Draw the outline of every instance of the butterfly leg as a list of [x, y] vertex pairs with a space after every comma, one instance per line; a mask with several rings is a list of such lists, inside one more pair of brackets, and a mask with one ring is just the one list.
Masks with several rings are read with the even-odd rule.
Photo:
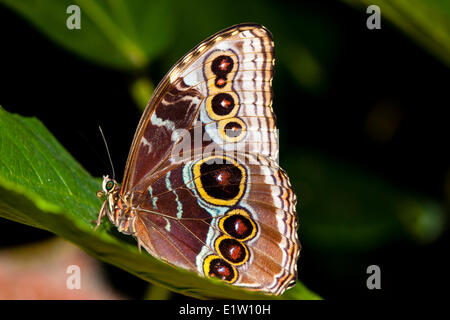
[[96, 221], [96, 225], [94, 229], [94, 230], [98, 230], [97, 229], [101, 223], [101, 220], [106, 213], [107, 213], [108, 209], [108, 201], [104, 201], [100, 210], [98, 217]]

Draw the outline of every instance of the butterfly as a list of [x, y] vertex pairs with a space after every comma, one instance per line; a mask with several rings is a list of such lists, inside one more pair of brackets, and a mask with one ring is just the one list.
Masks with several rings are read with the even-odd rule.
[[120, 232], [136, 237], [139, 248], [143, 247], [152, 255], [171, 265], [187, 269], [207, 277], [215, 277], [236, 286], [277, 295], [296, 284], [297, 262], [301, 246], [297, 234], [296, 196], [285, 172], [278, 165], [278, 136], [272, 104], [272, 82], [274, 62], [274, 45], [271, 33], [262, 25], [246, 23], [233, 26], [217, 33], [202, 42], [178, 61], [157, 86], [141, 118], [133, 140], [127, 161], [122, 186], [114, 178], [104, 177], [100, 196], [105, 197], [97, 221], [97, 227], [105, 214]]

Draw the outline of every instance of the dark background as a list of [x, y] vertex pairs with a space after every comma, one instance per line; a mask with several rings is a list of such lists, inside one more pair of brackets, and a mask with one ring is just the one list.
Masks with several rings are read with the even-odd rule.
[[[327, 74], [326, 84], [313, 90], [300, 86], [288, 70], [290, 63], [276, 64], [274, 83], [274, 106], [280, 130], [280, 160], [283, 167], [292, 149], [311, 150], [326, 158], [373, 175], [400, 189], [432, 199], [441, 204], [446, 202], [445, 185], [449, 183], [448, 120], [445, 110], [448, 106], [449, 72], [445, 65], [384, 19], [381, 30], [368, 30], [365, 26], [367, 14], [338, 2], [326, 1], [326, 6], [310, 3], [299, 5], [293, 2], [279, 3], [290, 10], [304, 10], [328, 19], [337, 26], [331, 52], [323, 52]], [[0, 104], [8, 111], [39, 118], [68, 151], [95, 177], [110, 173], [110, 167], [98, 126], [102, 127], [109, 145], [117, 175], [120, 180], [134, 133], [141, 114], [128, 91], [134, 75], [124, 71], [117, 71], [88, 62], [50, 41], [21, 17], [0, 5], [1, 64]], [[299, 262], [300, 278], [308, 287], [325, 298], [393, 298], [426, 296], [442, 285], [449, 267], [444, 258], [448, 255], [448, 230], [433, 241], [423, 244], [403, 236], [393, 237], [388, 243], [365, 250], [339, 249], [317, 249], [304, 243], [301, 234], [308, 226], [299, 208], [300, 233], [303, 249]], [[0, 223], [0, 246], [8, 246], [37, 241], [52, 236], [48, 233], [2, 219]], [[141, 298], [147, 284], [123, 271], [104, 265], [105, 270], [114, 286], [134, 298]], [[146, 70], [156, 85], [176, 59], [162, 55], [151, 63]], [[382, 290], [368, 291], [365, 284], [367, 265], [378, 264], [382, 271]], [[395, 127], [387, 139], [377, 137], [368, 127], [368, 121], [377, 116], [385, 120], [380, 126]], [[194, 46], [209, 34], [205, 34], [189, 45]], [[274, 33], [275, 48], [279, 45], [278, 34]], [[296, 21], [286, 23], [292, 28], [296, 28]], [[266, 25], [270, 28], [270, 22], [256, 21]]]

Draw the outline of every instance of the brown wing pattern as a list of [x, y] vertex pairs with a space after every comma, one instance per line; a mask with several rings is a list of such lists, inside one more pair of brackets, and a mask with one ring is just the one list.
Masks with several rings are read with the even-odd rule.
[[[273, 74], [273, 43], [270, 33], [262, 26], [250, 24], [243, 24], [222, 31], [204, 41], [179, 60], [157, 87], [141, 119], [132, 144], [125, 171], [123, 185], [123, 193], [129, 191], [143, 179], [151, 176], [166, 165], [171, 156], [172, 151], [181, 138], [178, 133], [202, 125], [214, 143], [219, 144], [226, 149], [228, 144], [233, 148], [266, 155], [276, 159], [278, 155], [278, 142], [274, 115], [272, 108], [272, 92], [271, 85]], [[211, 67], [217, 55], [222, 56], [229, 55], [234, 61], [234, 68], [226, 75], [227, 83], [223, 88], [218, 88], [213, 84], [218, 76], [211, 71]], [[215, 96], [235, 98], [233, 111], [224, 115], [217, 121], [214, 112], [208, 112]], [[222, 138], [224, 129], [233, 125], [232, 120], [236, 120], [236, 124], [245, 126], [245, 138], [238, 142]], [[239, 113], [239, 117], [232, 116]]]
[[273, 43], [270, 33], [261, 25], [243, 24], [222, 31], [201, 43], [177, 63], [158, 86], [142, 117], [135, 135], [126, 168], [124, 181], [120, 197], [134, 215], [132, 230], [140, 245], [153, 255], [171, 264], [195, 271], [206, 276], [217, 277], [229, 283], [250, 289], [279, 294], [294, 284], [297, 276], [297, 260], [300, 250], [297, 232], [296, 198], [285, 172], [277, 165], [278, 145], [275, 117], [272, 109]]

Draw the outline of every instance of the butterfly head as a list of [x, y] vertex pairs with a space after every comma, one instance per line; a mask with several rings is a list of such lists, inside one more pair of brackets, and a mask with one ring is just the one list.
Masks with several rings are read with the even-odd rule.
[[98, 197], [101, 198], [105, 196], [107, 197], [115, 192], [119, 189], [119, 185], [115, 179], [109, 178], [109, 176], [103, 176], [102, 190], [100, 190], [97, 194]]
[[102, 190], [97, 191], [97, 196], [99, 199], [103, 199], [106, 197], [100, 210], [96, 223], [95, 229], [100, 225], [102, 217], [106, 214], [112, 222], [117, 222], [114, 219], [113, 213], [115, 212], [114, 209], [116, 207], [118, 199], [118, 195], [120, 191], [120, 186], [115, 179], [112, 179], [107, 176], [103, 176]]

